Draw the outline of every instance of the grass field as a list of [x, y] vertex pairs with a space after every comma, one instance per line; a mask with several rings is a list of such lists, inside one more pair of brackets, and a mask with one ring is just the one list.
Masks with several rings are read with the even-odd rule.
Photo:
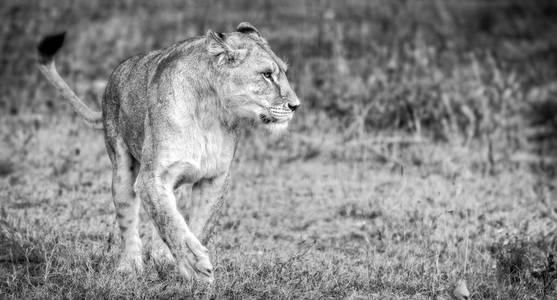
[[[276, 298], [448, 298], [457, 279], [466, 279], [474, 298], [505, 299], [544, 295], [543, 284], [528, 273], [535, 268], [542, 268], [547, 254], [552, 251], [551, 238], [555, 225], [540, 208], [544, 196], [538, 177], [521, 168], [509, 169], [496, 175], [483, 174], [480, 162], [474, 160], [477, 150], [425, 143], [402, 145], [383, 142], [374, 148], [372, 141], [385, 141], [385, 137], [369, 135], [354, 143], [330, 140], [316, 153], [317, 145], [307, 145], [307, 133], [294, 133], [289, 137], [266, 143], [257, 135], [241, 148], [234, 170], [233, 183], [216, 236], [210, 246], [217, 270], [215, 286], [207, 288], [180, 281], [172, 270], [149, 265], [148, 272], [137, 278], [124, 278], [113, 271], [117, 257], [118, 235], [110, 193], [110, 165], [105, 153], [101, 134], [68, 117], [46, 122], [40, 115], [24, 121], [19, 118], [2, 119], [2, 138], [13, 141], [8, 149], [13, 164], [2, 164], [2, 220], [6, 225], [3, 234], [0, 288], [3, 297], [28, 298], [135, 298], [196, 296], [223, 298], [233, 297]], [[519, 264], [516, 269], [505, 269], [506, 264]], [[329, 134], [311, 139], [330, 139]]]
[[[3, 24], [0, 104], [0, 298], [34, 299], [57, 298], [258, 298], [451, 299], [456, 282], [465, 280], [473, 299], [552, 299], [557, 297], [553, 256], [557, 249], [557, 219], [552, 202], [555, 197], [555, 103], [557, 71], [556, 6], [550, 1], [536, 1], [529, 5], [509, 0], [490, 4], [475, 0], [464, 6], [457, 1], [349, 1], [344, 6], [325, 1], [286, 1], [278, 5], [263, 1], [161, 1], [157, 6], [148, 1], [101, 2], [39, 1], [7, 1], [0, 5], [0, 16], [10, 21]], [[114, 271], [120, 244], [110, 190], [110, 166], [101, 133], [87, 128], [46, 85], [36, 72], [33, 47], [41, 34], [69, 28], [68, 43], [59, 60], [60, 70], [69, 83], [95, 107], [109, 71], [126, 56], [204, 32], [207, 28], [228, 31], [245, 19], [260, 27], [277, 53], [291, 64], [292, 81], [303, 103], [286, 137], [269, 139], [260, 132], [246, 133], [233, 166], [232, 183], [215, 236], [208, 246], [217, 272], [214, 286], [182, 281], [171, 267], [155, 265], [147, 255], [147, 272], [137, 277], [124, 277]], [[147, 248], [152, 234], [147, 226], [141, 226]]]

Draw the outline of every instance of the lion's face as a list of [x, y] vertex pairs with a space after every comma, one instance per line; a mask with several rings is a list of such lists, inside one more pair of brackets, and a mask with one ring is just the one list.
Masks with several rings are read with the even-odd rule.
[[221, 79], [222, 86], [218, 87], [228, 109], [235, 117], [252, 120], [263, 125], [272, 132], [279, 132], [285, 130], [300, 102], [295, 93], [292, 89], [286, 75], [287, 67], [285, 63], [274, 54], [266, 42], [255, 28], [247, 23], [241, 23], [238, 27], [238, 32], [226, 34], [217, 34], [209, 32], [207, 39], [210, 53], [216, 53], [215, 61], [221, 74]]

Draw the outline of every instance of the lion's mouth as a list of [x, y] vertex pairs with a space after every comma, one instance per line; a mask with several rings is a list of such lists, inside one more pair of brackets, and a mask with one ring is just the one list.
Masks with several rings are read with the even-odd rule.
[[262, 122], [266, 124], [273, 123], [280, 123], [289, 121], [292, 117], [292, 111], [286, 107], [282, 105], [277, 105], [275, 106], [271, 106], [267, 108], [268, 114], [260, 114], [260, 118]]
[[270, 124], [268, 123], [276, 122], [276, 119], [271, 116], [268, 116], [264, 114], [260, 114], [259, 117], [261, 121], [265, 124]]

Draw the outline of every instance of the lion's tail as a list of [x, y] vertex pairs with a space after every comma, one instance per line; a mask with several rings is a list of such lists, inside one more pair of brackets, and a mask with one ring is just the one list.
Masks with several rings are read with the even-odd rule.
[[60, 76], [56, 69], [54, 61], [54, 57], [57, 51], [62, 47], [65, 36], [65, 31], [63, 33], [47, 36], [38, 44], [39, 60], [39, 70], [58, 91], [63, 97], [69, 101], [74, 111], [78, 113], [91, 127], [98, 129], [102, 129], [102, 113], [98, 111], [93, 111], [83, 102], [78, 97]]

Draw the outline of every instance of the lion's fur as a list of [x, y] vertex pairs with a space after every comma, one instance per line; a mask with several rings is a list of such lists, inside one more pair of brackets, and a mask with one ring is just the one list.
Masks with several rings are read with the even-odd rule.
[[[145, 208], [176, 261], [178, 269], [185, 275], [212, 281], [213, 275], [206, 249], [199, 240], [206, 242], [212, 230], [212, 220], [216, 215], [226, 189], [230, 166], [238, 141], [240, 128], [246, 124], [261, 124], [270, 130], [285, 129], [299, 102], [286, 77], [286, 64], [275, 55], [257, 29], [248, 23], [241, 23], [235, 32], [220, 34], [209, 31], [206, 36], [191, 38], [161, 50], [156, 50], [128, 58], [115, 68], [108, 81], [102, 103], [102, 122], [107, 150], [113, 166], [113, 196], [122, 235], [123, 251], [120, 266], [122, 270], [141, 267], [141, 242], [137, 230], [139, 203], [134, 191], [138, 192]], [[72, 104], [75, 110], [93, 125], [99, 122], [98, 115], [88, 109], [63, 82], [56, 71], [52, 58], [57, 49], [53, 51], [41, 51], [40, 69]], [[176, 209], [174, 189], [184, 183], [192, 183], [194, 189], [188, 225]], [[48, 49], [49, 41], [45, 40], [38, 49]]]

